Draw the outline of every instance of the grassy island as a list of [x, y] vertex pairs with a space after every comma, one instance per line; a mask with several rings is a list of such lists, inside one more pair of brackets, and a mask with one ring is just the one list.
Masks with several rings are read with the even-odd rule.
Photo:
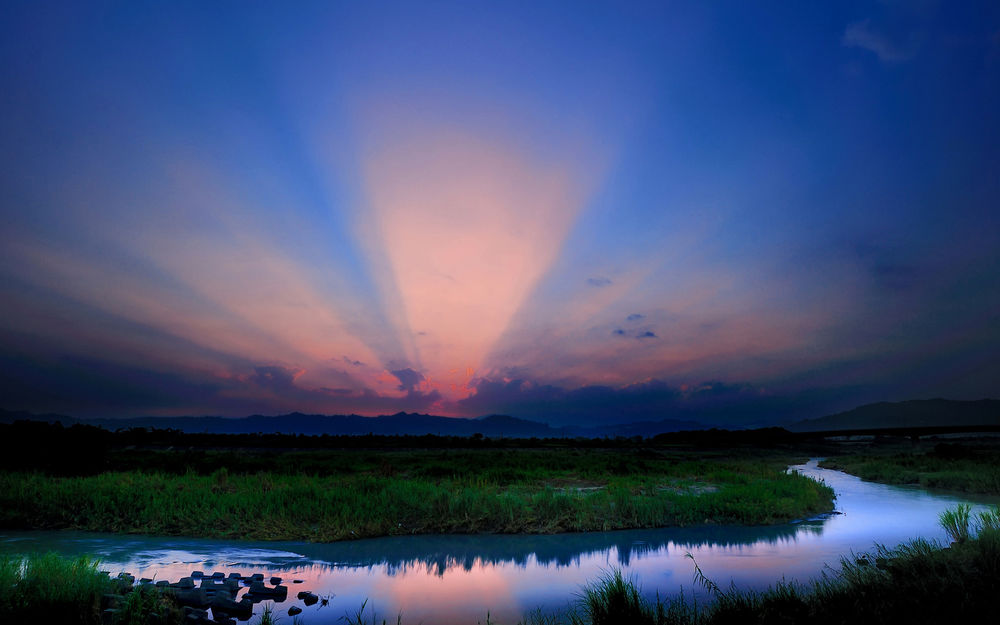
[[840, 455], [821, 462], [822, 467], [845, 471], [866, 480], [898, 485], [913, 484], [928, 488], [936, 488], [981, 494], [1000, 495], [1000, 448], [993, 440], [973, 444], [951, 443], [942, 443], [910, 450], [893, 450], [887, 451], [869, 450], [861, 454]]
[[90, 475], [55, 475], [39, 472], [10, 471], [0, 474], [0, 525], [7, 528], [66, 528], [101, 531], [274, 540], [332, 541], [373, 536], [425, 533], [549, 533], [716, 523], [765, 524], [800, 518], [832, 509], [833, 490], [798, 474], [785, 474], [785, 459], [750, 456], [739, 458], [699, 458], [656, 449], [559, 449], [345, 450], [262, 452], [206, 451], [195, 456], [166, 450], [129, 455], [139, 467], [127, 471], [120, 467]]

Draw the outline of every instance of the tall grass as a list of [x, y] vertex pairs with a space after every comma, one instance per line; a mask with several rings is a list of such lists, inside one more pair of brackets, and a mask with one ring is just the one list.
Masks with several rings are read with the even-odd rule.
[[668, 601], [644, 599], [635, 584], [619, 571], [613, 571], [585, 590], [575, 605], [563, 614], [528, 614], [521, 625], [598, 625], [631, 623], [661, 625], [789, 625], [803, 623], [823, 625], [905, 623], [912, 625], [937, 625], [941, 623], [995, 622], [997, 593], [1000, 589], [1000, 531], [987, 529], [963, 543], [946, 550], [931, 541], [918, 539], [892, 549], [879, 546], [870, 552], [843, 558], [838, 569], [832, 569], [820, 579], [808, 584], [781, 582], [764, 591], [721, 590], [716, 582], [702, 577], [701, 583], [713, 593], [713, 601], [700, 606], [681, 597]]
[[258, 617], [256, 621], [256, 625], [276, 625], [281, 620], [275, 615], [273, 607], [271, 604], [265, 604], [260, 615]]
[[0, 527], [70, 528], [113, 532], [243, 538], [327, 541], [384, 535], [423, 533], [546, 533], [718, 523], [760, 524], [785, 521], [831, 509], [833, 490], [799, 474], [786, 474], [780, 464], [757, 460], [682, 461], [653, 454], [646, 458], [634, 453], [576, 454], [574, 450], [509, 452], [483, 454], [475, 466], [469, 453], [439, 452], [384, 454], [380, 465], [372, 464], [364, 454], [352, 454], [359, 462], [355, 471], [337, 464], [324, 474], [246, 473], [218, 470], [210, 474], [133, 471], [74, 477], [57, 477], [28, 473], [0, 473]]
[[992, 449], [963, 449], [958, 453], [947, 446], [927, 452], [911, 452], [905, 453], [848, 455], [831, 458], [823, 462], [820, 466], [843, 470], [867, 480], [891, 484], [918, 484], [926, 488], [935, 488], [986, 494], [1000, 494], [1000, 452]]
[[1000, 531], [1000, 505], [995, 505], [990, 508], [982, 511], [977, 514], [976, 521], [976, 529], [978, 533], [993, 531]]
[[112, 580], [97, 569], [98, 561], [88, 558], [67, 559], [54, 554], [30, 557], [0, 556], [0, 614], [5, 622], [19, 622], [30, 617], [34, 620], [40, 613], [54, 622], [77, 623], [99, 623], [100, 600], [103, 594], [112, 591]]
[[620, 569], [615, 569], [602, 577], [597, 583], [584, 588], [579, 603], [586, 621], [594, 625], [624, 625], [629, 624], [640, 625], [654, 623], [653, 612], [632, 578], [625, 577]]
[[152, 587], [133, 587], [131, 579], [113, 578], [98, 570], [98, 560], [86, 557], [67, 558], [54, 553], [41, 555], [19, 556], [0, 556], [0, 623], [59, 623], [65, 625], [94, 625], [102, 623], [102, 596], [113, 595], [116, 599], [116, 611], [112, 618], [112, 625], [146, 625], [150, 623], [181, 623], [183, 614], [175, 603]]
[[948, 534], [952, 541], [960, 543], [967, 541], [970, 536], [970, 532], [971, 504], [959, 504], [955, 508], [943, 511], [939, 517], [939, 522]]

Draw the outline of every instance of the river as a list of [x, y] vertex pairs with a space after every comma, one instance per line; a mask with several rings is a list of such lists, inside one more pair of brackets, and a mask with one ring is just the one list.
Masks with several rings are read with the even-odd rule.
[[[302, 622], [308, 625], [342, 623], [345, 613], [355, 614], [365, 599], [369, 623], [373, 612], [392, 623], [400, 612], [404, 624], [428, 623], [473, 625], [485, 621], [488, 611], [492, 623], [514, 623], [528, 610], [563, 610], [584, 585], [615, 567], [636, 578], [646, 595], [674, 596], [679, 593], [705, 595], [693, 582], [693, 562], [684, 555], [691, 553], [706, 576], [725, 588], [763, 589], [781, 579], [808, 581], [839, 562], [840, 556], [871, 549], [876, 542], [890, 547], [915, 537], [947, 541], [937, 521], [940, 512], [961, 502], [992, 503], [996, 500], [872, 483], [844, 473], [820, 468], [816, 460], [790, 469], [824, 481], [836, 491], [836, 513], [778, 526], [710, 526], [549, 535], [439, 535], [392, 537], [323, 544], [295, 542], [258, 542], [100, 534], [63, 531], [0, 531], [0, 553], [58, 552], [66, 555], [87, 554], [101, 558], [102, 569], [173, 581], [194, 571], [275, 575], [303, 582], [289, 585], [289, 600], [274, 606], [288, 624], [287, 609], [295, 604], [303, 609]], [[329, 600], [308, 607], [294, 597], [301, 590], [309, 590]]]

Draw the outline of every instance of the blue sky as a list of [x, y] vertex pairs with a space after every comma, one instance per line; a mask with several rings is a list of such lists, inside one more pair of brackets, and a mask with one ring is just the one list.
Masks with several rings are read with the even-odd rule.
[[406, 410], [465, 417], [500, 412], [563, 424], [685, 416], [723, 424], [765, 423], [819, 415], [875, 400], [996, 397], [1000, 381], [1000, 218], [1000, 8], [996, 4], [886, 1], [813, 6], [806, 3], [328, 3], [281, 5], [234, 3], [6, 4], [0, 22], [0, 225], [0, 385], [5, 407], [89, 416], [306, 412], [377, 414]]

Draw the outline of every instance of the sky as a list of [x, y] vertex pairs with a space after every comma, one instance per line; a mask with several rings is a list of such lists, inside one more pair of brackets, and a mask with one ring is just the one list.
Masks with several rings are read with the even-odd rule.
[[1000, 3], [884, 0], [834, 3], [632, 2], [3, 3], [0, 14], [0, 408], [81, 416], [424, 413], [469, 417], [500, 413], [558, 424], [587, 425], [682, 417], [723, 425], [782, 423], [880, 401], [928, 398], [977, 399], [1000, 393]]

